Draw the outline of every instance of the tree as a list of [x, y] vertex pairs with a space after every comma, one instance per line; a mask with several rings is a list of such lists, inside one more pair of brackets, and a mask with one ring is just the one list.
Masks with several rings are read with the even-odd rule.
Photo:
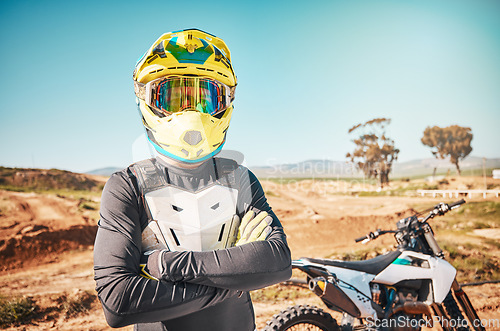
[[362, 170], [368, 178], [375, 178], [379, 177], [381, 187], [389, 183], [389, 174], [391, 170], [393, 162], [397, 160], [399, 149], [396, 148], [392, 139], [386, 136], [386, 126], [390, 124], [391, 120], [386, 118], [376, 118], [364, 123], [358, 124], [349, 129], [348, 133], [353, 133], [355, 130], [360, 136], [353, 140], [356, 146], [355, 150], [351, 153], [347, 153], [346, 157], [356, 164], [358, 168]]
[[461, 176], [461, 171], [459, 165], [459, 160], [463, 159], [472, 152], [471, 141], [473, 137], [470, 128], [453, 125], [443, 128], [436, 126], [426, 128], [420, 141], [425, 145], [431, 147], [432, 154], [437, 158], [445, 159], [448, 155], [450, 158], [450, 162], [456, 166], [457, 172]]

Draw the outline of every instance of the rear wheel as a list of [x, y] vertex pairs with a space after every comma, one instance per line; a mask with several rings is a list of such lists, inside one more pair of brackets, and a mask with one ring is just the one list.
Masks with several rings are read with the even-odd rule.
[[275, 315], [273, 317], [270, 321], [268, 321], [263, 331], [331, 331], [335, 331], [339, 330], [336, 320], [332, 318], [330, 314], [326, 313], [322, 309], [315, 306], [303, 305], [295, 305], [297, 306], [290, 307]]

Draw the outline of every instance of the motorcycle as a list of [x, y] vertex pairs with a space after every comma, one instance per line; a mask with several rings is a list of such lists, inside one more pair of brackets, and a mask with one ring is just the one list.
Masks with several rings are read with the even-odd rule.
[[[344, 314], [340, 324], [328, 313], [316, 306], [300, 305], [290, 307], [273, 316], [264, 329], [281, 331], [306, 330], [419, 330], [423, 327], [439, 326], [444, 330], [484, 330], [480, 320], [467, 295], [456, 280], [456, 269], [444, 259], [444, 254], [436, 240], [432, 229], [428, 221], [437, 216], [441, 216], [465, 203], [464, 199], [450, 204], [441, 203], [426, 211], [398, 221], [396, 230], [377, 230], [354, 240], [358, 242], [367, 243], [385, 234], [393, 233], [397, 244], [397, 249], [371, 259], [360, 261], [343, 261], [327, 259], [302, 258], [292, 261], [292, 266], [306, 273], [308, 288], [322, 299], [327, 308]], [[467, 320], [463, 316], [462, 311], [466, 314]]]

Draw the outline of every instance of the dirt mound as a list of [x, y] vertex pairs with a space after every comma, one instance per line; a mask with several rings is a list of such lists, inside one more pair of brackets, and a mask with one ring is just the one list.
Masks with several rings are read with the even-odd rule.
[[73, 199], [47, 194], [12, 192], [0, 190], [0, 259], [1, 263], [0, 270], [8, 270], [25, 266], [53, 260], [62, 252], [87, 247], [93, 245], [97, 228], [97, 220], [88, 216], [90, 212], [83, 208], [93, 208], [91, 203], [98, 204], [88, 199], [84, 202], [80, 199]]
[[81, 225], [79, 226], [73, 226], [68, 229], [52, 231], [49, 228], [41, 226], [31, 226], [24, 229], [28, 230], [21, 234], [13, 236], [5, 240], [0, 240], [0, 258], [3, 262], [0, 268], [2, 271], [16, 268], [35, 263], [45, 262], [53, 259], [60, 253], [71, 250], [92, 246], [96, 235], [97, 226], [89, 225]]
[[34, 190], [46, 190], [55, 189], [100, 191], [103, 187], [103, 179], [93, 176], [55, 169], [46, 170], [44, 169], [25, 169], [0, 167], [0, 186], [11, 189], [23, 191]]

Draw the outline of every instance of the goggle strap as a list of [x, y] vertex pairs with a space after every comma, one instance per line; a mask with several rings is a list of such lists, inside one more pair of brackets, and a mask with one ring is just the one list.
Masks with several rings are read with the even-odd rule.
[[141, 83], [134, 80], [134, 91], [137, 97], [142, 100], [146, 101], [146, 84]]
[[236, 85], [232, 87], [229, 87], [230, 91], [230, 102], [233, 102], [235, 97], [235, 93]]
[[[142, 100], [147, 104], [150, 105], [152, 101], [151, 90], [151, 85], [149, 84], [139, 83], [141, 82], [134, 81], [134, 90], [137, 97]], [[161, 114], [161, 110], [156, 107], [153, 106], [153, 108], [156, 108]]]

